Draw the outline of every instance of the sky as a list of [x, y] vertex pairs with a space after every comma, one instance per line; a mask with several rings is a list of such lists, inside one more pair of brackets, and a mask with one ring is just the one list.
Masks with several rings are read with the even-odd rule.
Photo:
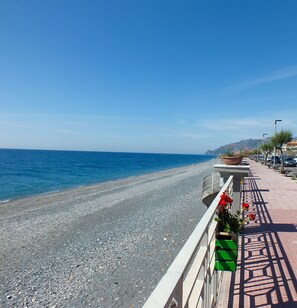
[[291, 130], [297, 136], [297, 0], [275, 1], [201, 0], [87, 0], [83, 1], [69, 0], [0, 0], [0, 148], [58, 149], [75, 150], [198, 154], [220, 146], [246, 139], [262, 139], [265, 133], [268, 137], [274, 134], [274, 121], [278, 118], [277, 129]]

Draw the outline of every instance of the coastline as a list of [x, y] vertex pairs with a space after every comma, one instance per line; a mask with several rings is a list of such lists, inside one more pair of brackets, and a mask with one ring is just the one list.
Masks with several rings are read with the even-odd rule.
[[33, 193], [29, 195], [20, 196], [12, 197], [14, 198], [0, 200], [0, 208], [2, 203], [3, 204], [4, 204], [12, 202], [19, 200], [24, 200], [32, 198], [45, 196], [49, 195], [58, 194], [70, 191], [73, 191], [81, 189], [86, 189], [94, 187], [98, 188], [102, 185], [108, 184], [107, 185], [115, 183], [132, 179], [137, 178], [139, 178], [152, 175], [156, 175], [173, 170], [187, 168], [193, 166], [198, 166], [201, 164], [212, 162], [216, 160], [218, 158], [213, 158], [208, 161], [204, 162], [199, 162], [195, 164], [186, 165], [184, 166], [171, 168], [153, 172], [149, 172], [137, 175], [127, 176], [109, 180], [105, 180], [90, 184], [74, 186], [73, 187], [57, 189], [58, 190], [49, 191], [41, 193]]
[[0, 215], [2, 222], [0, 229], [0, 235], [2, 246], [0, 277], [2, 305], [6, 307], [18, 306], [27, 302], [28, 307], [65, 306], [79, 307], [89, 305], [93, 307], [119, 307], [124, 306], [141, 307], [192, 231], [206, 210], [200, 199], [202, 178], [211, 172], [214, 160], [199, 164], [122, 179], [74, 189], [13, 200], [0, 204]]
[[186, 166], [210, 160], [212, 157], [209, 155], [193, 155], [134, 153], [102, 152], [52, 151], [18, 150], [0, 150], [1, 157], [0, 166], [0, 202], [30, 197], [36, 195], [42, 195], [85, 186], [94, 185], [110, 181], [120, 180], [133, 176], [138, 176], [148, 174], [173, 168]]

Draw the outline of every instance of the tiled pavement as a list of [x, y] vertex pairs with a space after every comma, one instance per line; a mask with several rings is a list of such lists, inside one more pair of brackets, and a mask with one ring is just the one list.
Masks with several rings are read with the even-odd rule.
[[297, 307], [297, 188], [297, 181], [283, 175], [249, 159], [251, 170], [251, 177], [244, 180], [243, 187], [243, 201], [250, 204], [250, 212], [255, 212], [257, 216], [256, 221], [249, 223], [246, 227], [244, 233], [240, 238], [239, 249], [238, 266], [235, 273], [225, 272], [221, 293], [218, 302], [218, 307], [222, 308], [231, 307], [248, 307]]

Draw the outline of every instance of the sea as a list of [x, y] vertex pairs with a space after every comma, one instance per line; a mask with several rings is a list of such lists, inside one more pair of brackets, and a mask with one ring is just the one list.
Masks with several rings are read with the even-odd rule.
[[126, 178], [155, 172], [205, 162], [215, 158], [211, 155], [160, 154], [133, 153], [103, 152], [67, 151], [43, 150], [30, 150], [0, 149], [0, 202], [2, 203], [14, 199], [64, 190], [79, 187], [91, 185], [108, 181]]

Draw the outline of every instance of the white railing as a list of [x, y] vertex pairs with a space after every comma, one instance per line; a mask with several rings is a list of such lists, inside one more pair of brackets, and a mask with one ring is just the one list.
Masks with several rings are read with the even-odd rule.
[[214, 193], [219, 192], [221, 188], [220, 185], [220, 173], [218, 172], [211, 172], [213, 173], [203, 178], [202, 183], [202, 194], [201, 198], [203, 199], [208, 196]]
[[222, 272], [215, 270], [215, 236], [217, 224], [214, 219], [217, 215], [216, 212], [222, 191], [228, 191], [231, 197], [233, 194], [233, 176], [230, 176], [215, 199], [212, 203], [179, 253], [142, 308], [178, 308], [182, 307], [186, 308], [199, 307], [211, 308], [215, 305], [222, 276]]

